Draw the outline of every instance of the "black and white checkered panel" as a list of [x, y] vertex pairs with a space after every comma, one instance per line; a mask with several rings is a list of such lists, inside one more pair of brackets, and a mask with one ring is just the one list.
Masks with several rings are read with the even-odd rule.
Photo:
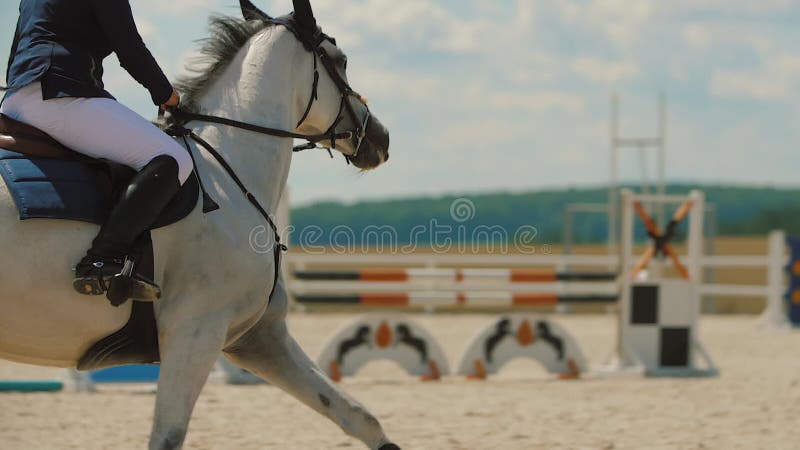
[[697, 319], [697, 306], [691, 290], [691, 284], [682, 280], [665, 280], [658, 283], [635, 283], [631, 286], [629, 316], [623, 331], [625, 341], [631, 350], [635, 352], [648, 369], [689, 367], [691, 363], [691, 345], [692, 335]]

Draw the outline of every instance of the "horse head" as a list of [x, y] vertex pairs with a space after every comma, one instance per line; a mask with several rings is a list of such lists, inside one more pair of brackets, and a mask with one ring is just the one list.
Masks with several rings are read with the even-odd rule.
[[324, 147], [341, 152], [354, 166], [365, 170], [374, 169], [389, 159], [389, 131], [370, 110], [367, 99], [351, 88], [347, 75], [347, 56], [338, 46], [335, 39], [325, 34], [318, 25], [309, 0], [293, 0], [295, 12], [286, 18], [274, 19], [254, 5], [250, 0], [240, 0], [243, 17], [247, 20], [274, 21], [287, 25], [314, 59], [314, 74], [311, 98], [298, 100], [308, 106], [297, 125], [297, 131], [302, 133], [336, 135], [340, 137], [322, 140], [318, 143]]

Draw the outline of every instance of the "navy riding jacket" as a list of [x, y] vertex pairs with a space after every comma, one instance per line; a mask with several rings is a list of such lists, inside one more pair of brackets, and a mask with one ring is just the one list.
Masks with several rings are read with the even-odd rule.
[[114, 98], [104, 89], [102, 61], [113, 52], [116, 53], [122, 67], [150, 92], [154, 103], [159, 106], [168, 100], [172, 92], [171, 84], [143, 42], [133, 18], [129, 0], [20, 0], [20, 14], [8, 62], [7, 81], [12, 91], [40, 80], [42, 87], [44, 100], [63, 97], [97, 97]]

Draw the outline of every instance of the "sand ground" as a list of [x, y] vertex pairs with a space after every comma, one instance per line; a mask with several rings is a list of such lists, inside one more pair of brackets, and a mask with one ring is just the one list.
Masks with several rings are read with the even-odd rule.
[[[343, 381], [343, 387], [377, 415], [389, 435], [406, 449], [800, 449], [800, 333], [759, 332], [754, 317], [703, 317], [700, 336], [721, 369], [721, 376], [713, 379], [646, 379], [637, 377], [559, 381], [550, 379], [535, 362], [520, 361], [510, 364], [500, 375], [486, 382], [473, 382], [454, 377], [435, 383], [422, 383], [399, 372], [391, 362], [372, 363], [357, 377]], [[93, 395], [72, 393], [0, 395], [0, 450], [76, 449], [145, 449], [155, 398], [140, 387], [110, 386]], [[274, 387], [264, 386], [238, 387], [208, 383], [197, 405], [185, 447], [191, 449], [306, 449], [363, 448], [360, 443], [344, 435], [338, 428]], [[555, 316], [579, 341], [591, 364], [600, 365], [614, 344], [613, 316]], [[492, 320], [490, 315], [415, 315], [441, 342], [453, 365], [472, 333]], [[324, 315], [291, 315], [291, 331], [312, 356], [319, 351], [327, 335], [354, 316], [344, 314]], [[0, 362], [0, 379], [58, 377], [61, 372]]]

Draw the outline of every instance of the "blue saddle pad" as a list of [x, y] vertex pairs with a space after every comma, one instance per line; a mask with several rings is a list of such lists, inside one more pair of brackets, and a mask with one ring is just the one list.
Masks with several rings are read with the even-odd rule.
[[39, 218], [75, 220], [98, 224], [102, 224], [108, 215], [112, 202], [110, 180], [107, 176], [103, 176], [100, 171], [84, 162], [46, 159], [33, 159], [21, 154], [0, 149], [0, 172], [18, 209], [21, 220]]
[[[103, 163], [89, 163], [77, 160], [61, 160], [33, 158], [17, 153], [0, 149], [0, 174], [5, 182], [16, 205], [21, 220], [36, 219], [65, 219], [100, 224], [105, 222], [115, 201], [115, 194], [127, 185], [128, 177], [120, 177], [116, 180], [119, 185], [115, 187], [107, 165]], [[164, 226], [181, 220], [195, 208], [199, 195], [199, 187], [195, 176], [192, 176], [168, 206], [153, 228]]]

